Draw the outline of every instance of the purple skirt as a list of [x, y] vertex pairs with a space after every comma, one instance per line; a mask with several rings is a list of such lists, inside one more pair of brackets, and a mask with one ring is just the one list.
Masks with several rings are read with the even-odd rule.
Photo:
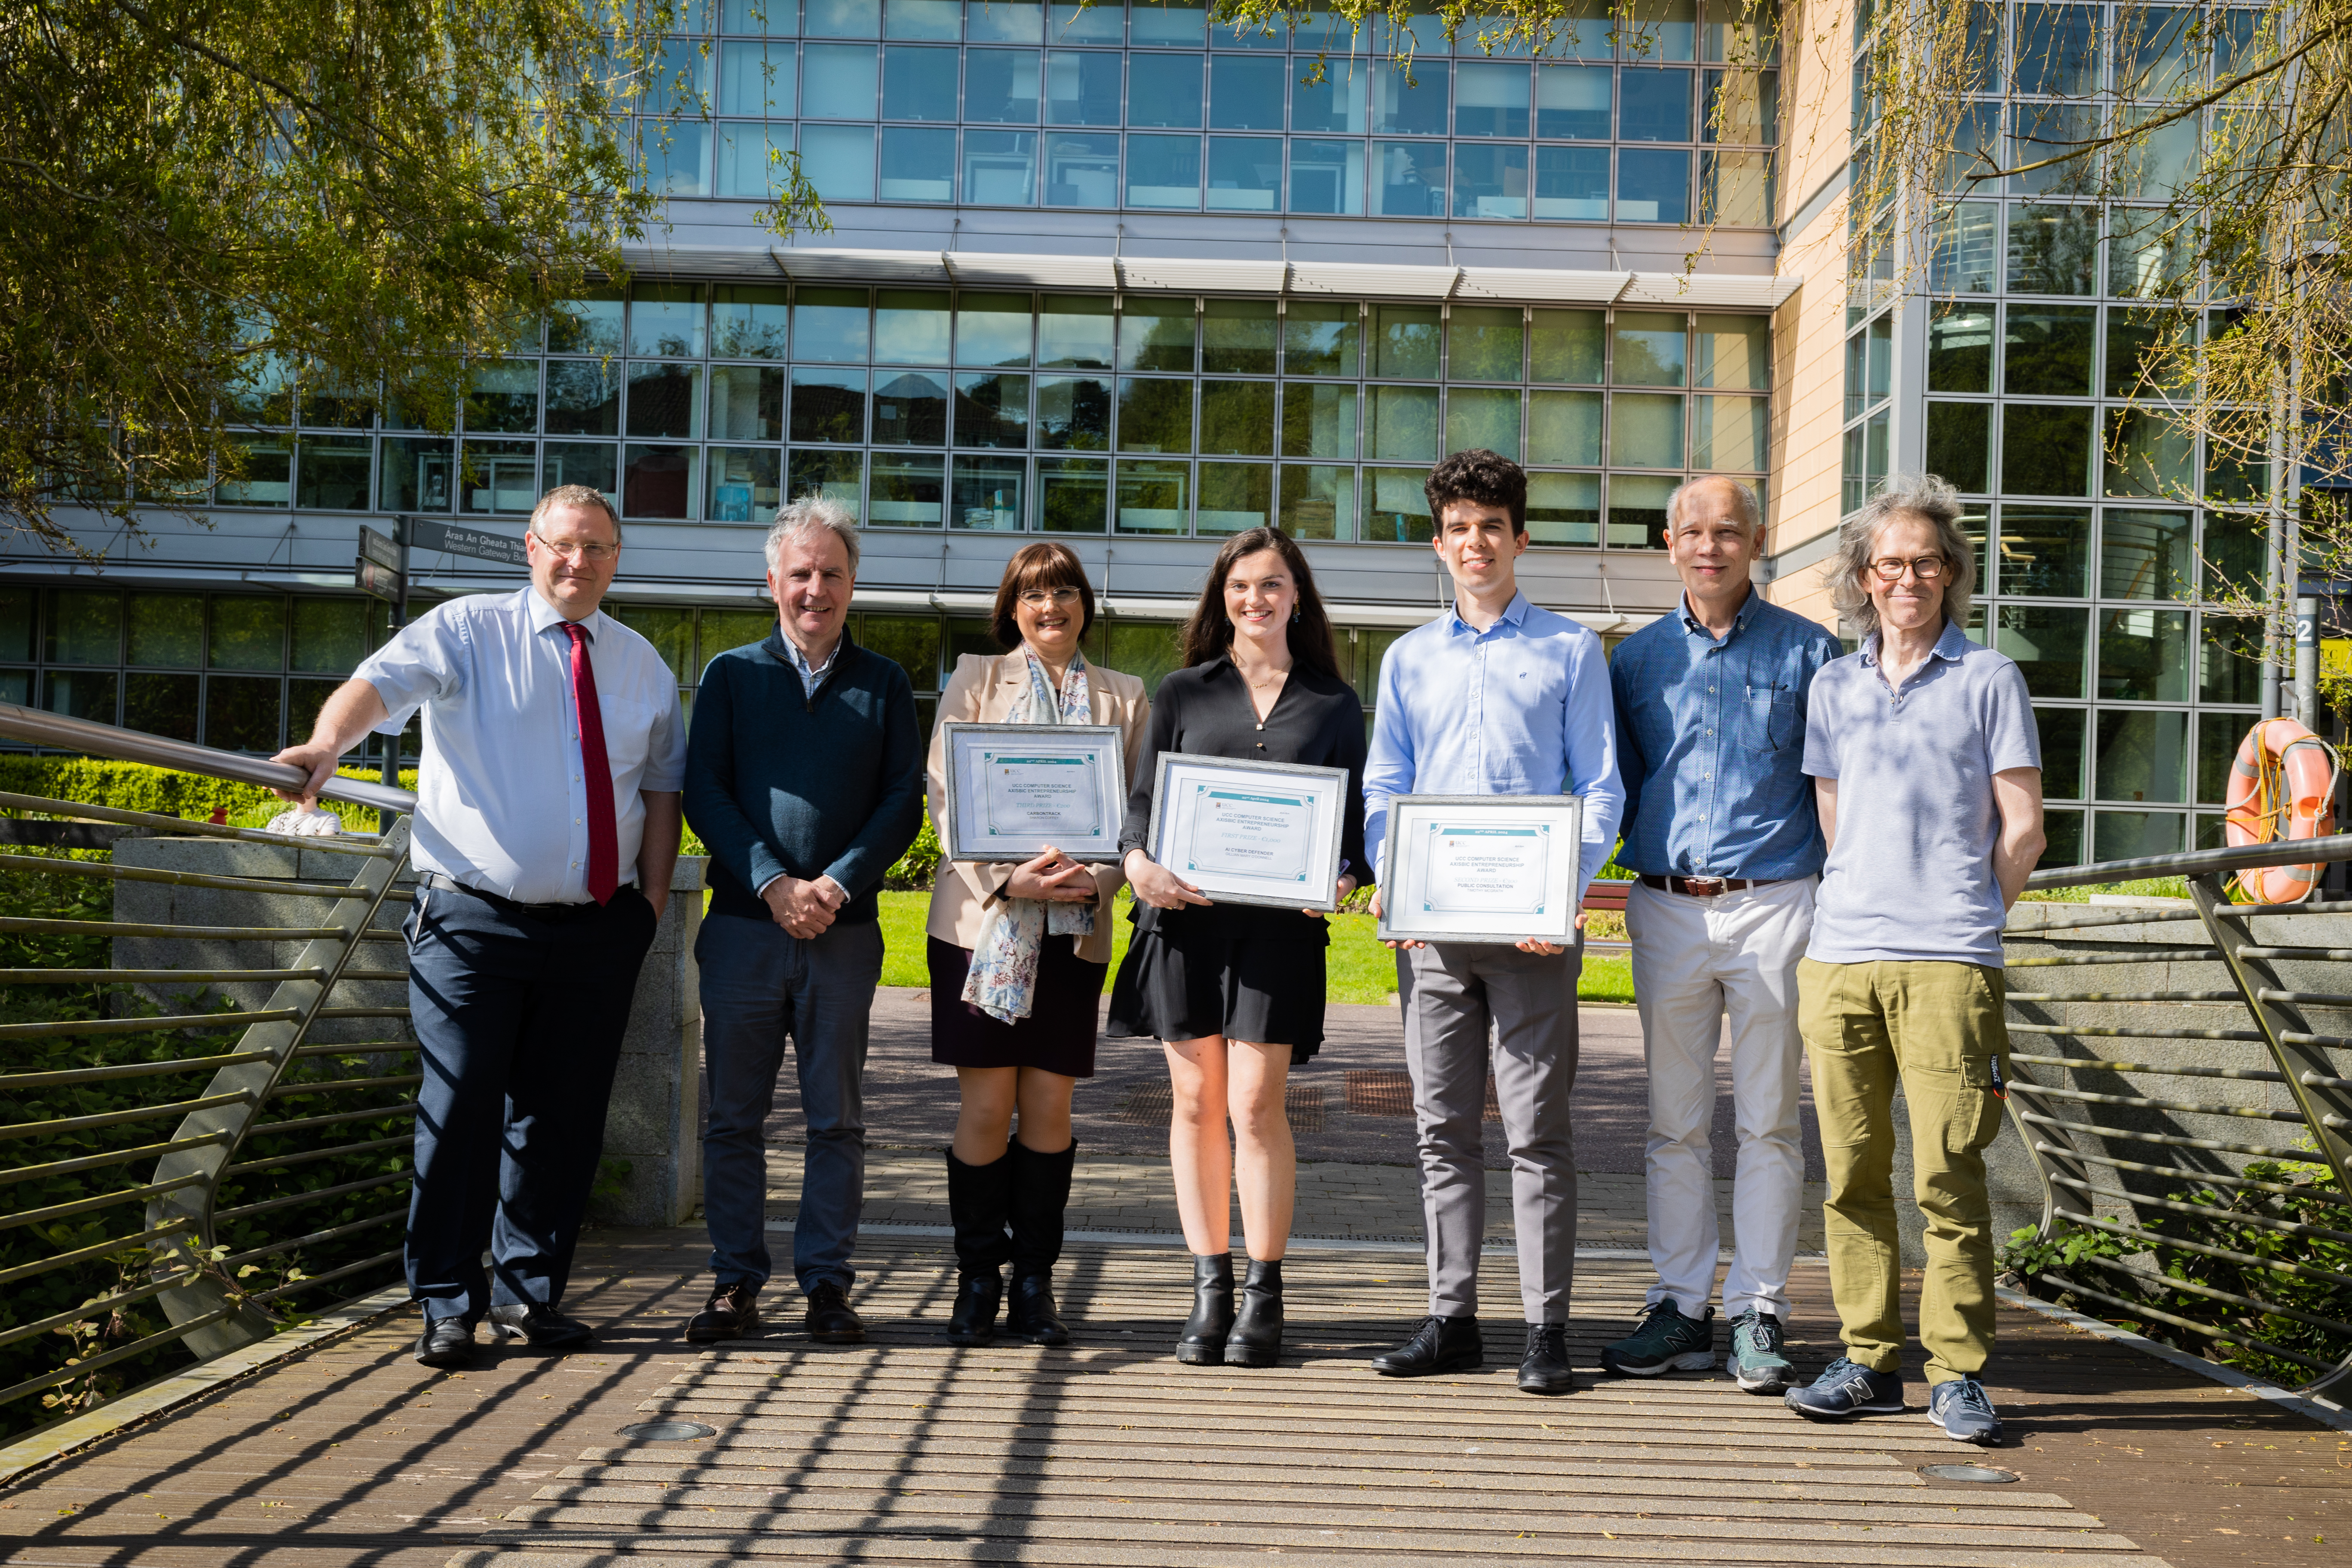
[[950, 1067], [982, 1068], [1028, 1067], [1073, 1078], [1094, 1076], [1098, 1005], [1109, 965], [1077, 958], [1076, 937], [1048, 935], [1042, 944], [1031, 1016], [1007, 1025], [961, 999], [972, 952], [934, 937], [928, 937], [933, 1061]]

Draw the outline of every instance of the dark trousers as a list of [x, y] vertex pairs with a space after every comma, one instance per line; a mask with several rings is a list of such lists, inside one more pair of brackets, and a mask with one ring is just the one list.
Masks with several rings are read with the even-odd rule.
[[[429, 1318], [479, 1319], [491, 1305], [560, 1304], [600, 1154], [605, 1113], [638, 974], [658, 922], [650, 903], [635, 888], [623, 888], [607, 905], [539, 911], [462, 889], [420, 888], [407, 923], [412, 1016], [422, 1063], [406, 1255], [407, 1282]], [[488, 1276], [479, 1260], [486, 1247], [493, 1260]]]
[[697, 942], [709, 1108], [703, 1138], [705, 1212], [713, 1247], [711, 1266], [718, 1283], [766, 1282], [773, 1268], [766, 1240], [766, 1126], [788, 1041], [793, 1052], [807, 1137], [794, 1246], [794, 1278], [804, 1291], [825, 1280], [847, 1289], [856, 1278], [850, 1263], [862, 1207], [865, 1138], [861, 1094], [871, 1009], [885, 955], [878, 922], [836, 924], [812, 940], [797, 939], [772, 921], [717, 914], [703, 922]]

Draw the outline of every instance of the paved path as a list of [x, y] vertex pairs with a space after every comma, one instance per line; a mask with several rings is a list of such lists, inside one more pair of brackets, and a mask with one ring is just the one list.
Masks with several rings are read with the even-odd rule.
[[[1898, 1568], [2336, 1568], [2352, 1524], [2352, 1458], [2342, 1436], [2143, 1356], [2007, 1309], [1991, 1382], [2013, 1436], [1991, 1456], [1949, 1445], [1916, 1415], [1822, 1429], [1712, 1377], [1599, 1384], [1563, 1400], [1532, 1400], [1509, 1387], [1517, 1332], [1503, 1329], [1486, 1373], [1415, 1384], [1380, 1381], [1362, 1363], [1415, 1310], [1423, 1279], [1412, 1251], [1319, 1252], [1293, 1263], [1291, 1354], [1268, 1372], [1179, 1368], [1165, 1352], [1187, 1290], [1181, 1256], [1163, 1245], [1077, 1247], [1066, 1267], [1064, 1298], [1083, 1331], [1074, 1349], [950, 1351], [937, 1335], [951, 1289], [943, 1242], [872, 1239], [858, 1295], [876, 1333], [865, 1347], [814, 1347], [793, 1327], [713, 1352], [680, 1342], [702, 1244], [690, 1231], [601, 1234], [582, 1256], [574, 1306], [607, 1327], [593, 1352], [489, 1354], [467, 1374], [434, 1374], [405, 1358], [415, 1321], [403, 1314], [92, 1447], [0, 1492], [0, 1557], [13, 1568], [709, 1568], [745, 1563], [1126, 1565], [1308, 1564], [1817, 1563]], [[1570, 1342], [1583, 1369], [1640, 1296], [1639, 1265], [1587, 1259]], [[1802, 1266], [1793, 1329], [1800, 1363], [1814, 1367], [1832, 1352], [1818, 1266]], [[2020, 1473], [2011, 1486], [1958, 1486], [1921, 1476], [1921, 1464], [1982, 1458]], [[717, 1435], [688, 1444], [624, 1440], [623, 1425], [668, 1416], [708, 1423]], [[1509, 1297], [1508, 1259], [1488, 1257], [1489, 1301]]]

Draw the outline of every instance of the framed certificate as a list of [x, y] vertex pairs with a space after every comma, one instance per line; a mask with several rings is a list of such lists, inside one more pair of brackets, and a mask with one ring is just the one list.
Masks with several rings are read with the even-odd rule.
[[1381, 859], [1382, 917], [1377, 932], [1382, 940], [1509, 944], [1530, 939], [1562, 944], [1573, 942], [1576, 894], [1582, 847], [1580, 796], [1402, 795], [1391, 797]]
[[1171, 752], [1160, 754], [1148, 844], [1158, 863], [1215, 901], [1327, 910], [1336, 909], [1340, 833], [1349, 781], [1347, 770]]
[[1122, 731], [1117, 726], [995, 724], [946, 722], [947, 813], [945, 853], [951, 861], [1014, 862], [1030, 860], [1050, 845], [1074, 861], [1114, 864], [1121, 858], [1118, 844], [1127, 798]]

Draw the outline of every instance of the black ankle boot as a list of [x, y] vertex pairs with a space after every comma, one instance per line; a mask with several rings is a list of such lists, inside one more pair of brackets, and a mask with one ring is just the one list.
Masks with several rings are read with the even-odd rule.
[[1003, 1289], [1002, 1268], [1012, 1249], [1006, 1224], [1015, 1167], [1010, 1153], [986, 1165], [970, 1165], [958, 1159], [951, 1151], [945, 1152], [950, 1213], [959, 1272], [958, 1290], [946, 1333], [952, 1344], [982, 1346], [994, 1341]]
[[1223, 1364], [1226, 1342], [1234, 1320], [1234, 1279], [1230, 1253], [1193, 1256], [1196, 1304], [1184, 1325], [1175, 1355], [1181, 1363], [1199, 1365]]
[[1280, 1355], [1283, 1324], [1281, 1260], [1250, 1260], [1247, 1264], [1240, 1311], [1224, 1344], [1223, 1363], [1231, 1366], [1265, 1367], [1276, 1364]]
[[1063, 1245], [1065, 1218], [1075, 1161], [1076, 1142], [1057, 1153], [1041, 1153], [1015, 1142], [1008, 1154], [1013, 1169], [1009, 1211], [1013, 1285], [1008, 1318], [1010, 1331], [1036, 1345], [1059, 1346], [1070, 1343], [1069, 1332], [1057, 1312], [1051, 1285], [1051, 1274]]

